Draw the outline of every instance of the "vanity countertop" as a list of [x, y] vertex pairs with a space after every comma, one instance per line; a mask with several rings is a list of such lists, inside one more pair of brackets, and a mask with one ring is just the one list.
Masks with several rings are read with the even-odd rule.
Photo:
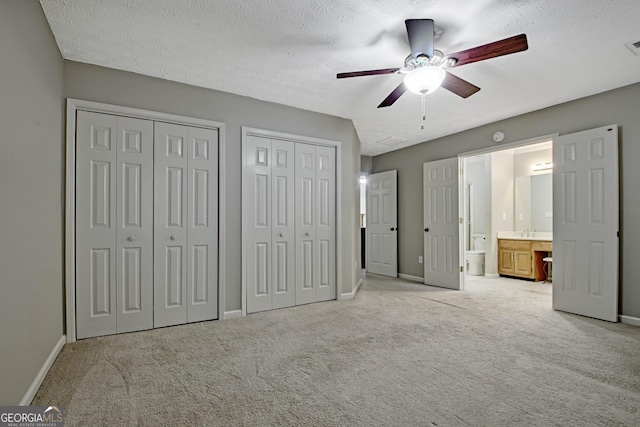
[[533, 236], [529, 235], [530, 236], [525, 236], [520, 232], [498, 232], [498, 239], [520, 240], [539, 241], [552, 241], [553, 237], [552, 233], [540, 232], [536, 232]]
[[552, 237], [536, 236], [522, 237], [524, 236], [499, 236], [498, 239], [519, 240], [541, 241], [553, 241]]

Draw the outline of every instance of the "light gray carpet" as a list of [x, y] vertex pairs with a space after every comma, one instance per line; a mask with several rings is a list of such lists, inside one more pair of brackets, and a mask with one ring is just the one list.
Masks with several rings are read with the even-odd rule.
[[640, 425], [640, 328], [598, 321], [551, 310], [551, 285], [515, 280], [472, 280], [465, 292], [451, 291], [370, 275], [354, 300], [323, 303], [250, 315], [245, 318], [221, 322], [215, 321], [87, 340], [65, 346], [35, 398], [33, 405], [59, 404], [65, 408], [67, 425], [246, 426], [278, 425], [299, 426], [634, 426]]

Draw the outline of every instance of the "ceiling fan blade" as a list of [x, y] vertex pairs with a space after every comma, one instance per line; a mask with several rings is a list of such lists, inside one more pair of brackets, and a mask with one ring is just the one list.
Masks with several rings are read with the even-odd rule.
[[371, 70], [364, 71], [348, 72], [342, 73], [338, 73], [337, 76], [338, 79], [344, 78], [364, 76], [374, 75], [387, 74], [391, 74], [395, 73], [401, 69], [399, 68], [389, 68], [385, 69]]
[[521, 34], [516, 36], [472, 48], [452, 54], [446, 56], [456, 60], [456, 62], [453, 67], [480, 61], [527, 50], [528, 48], [527, 39], [525, 34]]
[[447, 72], [445, 79], [440, 87], [442, 87], [459, 96], [463, 98], [467, 98], [480, 90], [480, 88], [474, 85], [467, 81]]
[[393, 90], [377, 108], [386, 107], [390, 106], [397, 101], [397, 99], [406, 92], [407, 88], [404, 84], [405, 83], [401, 83], [397, 88]]
[[412, 57], [415, 58], [422, 54], [426, 55], [430, 58], [433, 58], [434, 54], [434, 21], [431, 19], [407, 19], [405, 21]]

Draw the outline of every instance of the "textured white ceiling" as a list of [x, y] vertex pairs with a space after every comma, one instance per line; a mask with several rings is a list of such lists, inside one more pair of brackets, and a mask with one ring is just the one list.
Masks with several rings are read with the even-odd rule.
[[[375, 0], [40, 0], [64, 58], [149, 75], [352, 119], [362, 143], [362, 154], [375, 155], [465, 130], [473, 127], [640, 81], [640, 57], [633, 54], [624, 44], [640, 40], [640, 0]], [[341, 72], [402, 66], [409, 51], [404, 22], [408, 18], [433, 18], [440, 35], [435, 47], [447, 54], [526, 32], [529, 44], [528, 51], [454, 68], [452, 72], [483, 89], [466, 100], [442, 89], [428, 96], [426, 126], [422, 129], [420, 97], [406, 92], [391, 108], [375, 108], [402, 80], [402, 75], [381, 75], [337, 80], [335, 74]]]

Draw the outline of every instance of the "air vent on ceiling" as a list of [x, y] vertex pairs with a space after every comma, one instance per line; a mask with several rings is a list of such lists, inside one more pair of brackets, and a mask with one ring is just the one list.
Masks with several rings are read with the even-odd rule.
[[400, 145], [401, 144], [408, 142], [408, 139], [403, 138], [395, 136], [390, 136], [377, 141], [376, 142], [377, 144], [381, 144], [387, 146], [391, 146], [391, 147]]
[[634, 54], [639, 55], [640, 55], [640, 41], [636, 41], [634, 42], [630, 42], [625, 44]]

